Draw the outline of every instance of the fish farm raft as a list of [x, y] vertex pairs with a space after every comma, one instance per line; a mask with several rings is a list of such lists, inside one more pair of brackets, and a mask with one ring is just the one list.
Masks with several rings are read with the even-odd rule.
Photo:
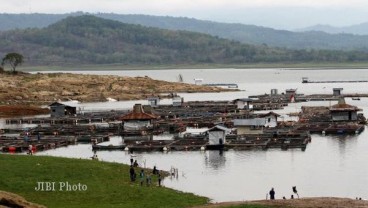
[[[113, 110], [109, 111], [76, 113], [75, 107], [65, 105], [61, 103], [54, 103], [50, 105], [51, 113], [49, 117], [39, 118], [12, 118], [6, 120], [6, 125], [32, 124], [36, 127], [24, 128], [4, 128], [0, 130], [0, 152], [18, 153], [30, 151], [34, 152], [83, 143], [90, 143], [94, 151], [111, 150], [130, 151], [181, 151], [226, 150], [230, 149], [239, 150], [259, 149], [264, 150], [275, 148], [286, 150], [294, 148], [304, 151], [311, 140], [311, 134], [331, 135], [352, 134], [360, 134], [364, 129], [366, 119], [357, 106], [350, 105], [345, 102], [345, 96], [335, 92], [330, 95], [310, 95], [298, 94], [294, 88], [280, 94], [274, 88], [270, 94], [254, 96], [226, 101], [204, 101], [186, 102], [178, 96], [172, 97], [173, 103], [169, 105], [159, 105], [159, 97], [152, 97], [148, 99], [148, 105], [135, 104], [131, 110], [117, 111]], [[289, 115], [297, 119], [286, 121], [273, 111], [281, 109], [293, 102], [306, 102], [312, 100], [333, 100], [337, 103], [329, 107], [319, 106], [303, 106], [300, 111]], [[122, 140], [120, 145], [107, 145], [103, 142], [109, 141], [110, 136], [121, 136]]]

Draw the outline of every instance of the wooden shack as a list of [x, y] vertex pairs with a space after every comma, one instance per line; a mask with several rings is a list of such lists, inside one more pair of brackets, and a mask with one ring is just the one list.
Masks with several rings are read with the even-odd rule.
[[67, 116], [76, 115], [76, 107], [69, 106], [58, 102], [55, 102], [49, 105], [50, 109], [50, 113], [51, 117], [62, 117]]

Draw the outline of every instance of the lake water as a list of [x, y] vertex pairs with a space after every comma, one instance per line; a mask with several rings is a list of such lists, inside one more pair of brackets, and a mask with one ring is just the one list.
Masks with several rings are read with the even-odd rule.
[[[211, 198], [214, 202], [265, 199], [268, 191], [274, 186], [276, 193], [276, 198], [288, 197], [292, 194], [292, 186], [297, 186], [300, 197], [329, 196], [354, 198], [359, 196], [368, 200], [368, 131], [363, 131], [360, 135], [346, 136], [330, 136], [312, 135], [312, 141], [303, 152], [299, 149], [290, 149], [286, 151], [275, 149], [264, 151], [260, 150], [238, 151], [207, 151], [169, 152], [135, 153], [137, 159], [140, 164], [152, 168], [155, 164], [159, 169], [168, 170], [172, 167], [178, 168], [179, 172], [178, 178], [166, 178], [163, 182], [165, 186], [179, 190], [193, 193]], [[150, 70], [128, 71], [81, 71], [72, 73], [99, 74], [104, 74], [126, 76], [148, 76], [159, 80], [176, 81], [179, 74], [183, 76], [184, 82], [193, 83], [194, 78], [203, 78], [205, 83], [237, 83], [242, 91], [225, 93], [179, 93], [186, 101], [195, 100], [230, 100], [259, 94], [270, 93], [270, 89], [275, 88], [281, 93], [290, 88], [297, 88], [299, 93], [309, 94], [320, 93], [332, 94], [332, 88], [344, 88], [342, 93], [368, 93], [367, 83], [337, 83], [301, 84], [301, 77], [307, 77], [311, 80], [368, 80], [368, 69], [307, 70], [259, 69], [189, 69], [187, 70], [162, 70], [156, 71]], [[80, 158], [88, 158], [92, 156], [91, 144], [80, 144], [73, 146], [37, 153], [37, 155], [47, 155]], [[79, 103], [78, 106], [86, 110], [116, 109], [131, 108], [135, 102], [147, 104], [147, 100], [138, 101], [95, 103]], [[124, 151], [106, 152], [101, 151], [97, 154], [102, 161], [112, 161], [129, 164], [130, 155]], [[330, 106], [337, 102], [308, 102], [292, 104], [282, 110], [274, 111], [282, 115], [300, 110], [300, 106]], [[367, 117], [368, 114], [368, 98], [363, 98], [359, 101], [346, 98], [347, 103], [358, 106]], [[110, 143], [121, 144], [121, 138], [115, 136]], [[162, 103], [171, 103], [168, 99]]]

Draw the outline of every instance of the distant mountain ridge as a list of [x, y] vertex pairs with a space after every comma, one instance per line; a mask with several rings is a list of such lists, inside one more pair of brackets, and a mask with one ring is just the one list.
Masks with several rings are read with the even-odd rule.
[[322, 25], [320, 24], [309, 27], [304, 28], [296, 30], [297, 31], [301, 32], [310, 31], [318, 31], [327, 33], [332, 34], [342, 34], [340, 33], [359, 35], [368, 35], [368, 22], [364, 22], [364, 23], [349, 26], [341, 27], [336, 27], [328, 25]]
[[[232, 40], [239, 41], [243, 43], [261, 45], [267, 45], [273, 47], [280, 47], [294, 49], [316, 49], [339, 50], [355, 50], [368, 51], [368, 36], [364, 36], [348, 34], [330, 34], [323, 32], [316, 31], [308, 32], [294, 32], [283, 30], [279, 30], [251, 25], [223, 23], [214, 22], [182, 17], [169, 17], [141, 15], [127, 15], [108, 13], [98, 13], [92, 15], [108, 19], [116, 20], [124, 23], [137, 24], [145, 26], [173, 30], [182, 30], [202, 33]], [[7, 30], [17, 28], [25, 28], [34, 27], [38, 28], [45, 27], [62, 19], [68, 16], [79, 16], [86, 13], [78, 12], [77, 13], [63, 14], [0, 14], [0, 30]]]
[[86, 15], [66, 18], [45, 28], [39, 29], [35, 28], [21, 29], [0, 32], [0, 58], [10, 52], [18, 52], [25, 56], [25, 62], [30, 65], [70, 65], [93, 64], [108, 64], [117, 63], [129, 65], [138, 64], [142, 65], [161, 64], [236, 64], [257, 63], [336, 62], [368, 61], [368, 53], [357, 51], [351, 52], [319, 50], [291, 50], [271, 47], [264, 45], [251, 45], [212, 36], [206, 34], [184, 31], [176, 31], [123, 23], [90, 15]]

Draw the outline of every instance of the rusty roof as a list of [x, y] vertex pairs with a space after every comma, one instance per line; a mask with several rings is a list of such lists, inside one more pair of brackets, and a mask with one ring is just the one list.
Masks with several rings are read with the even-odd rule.
[[358, 107], [347, 104], [346, 103], [344, 97], [341, 97], [338, 102], [338, 103], [330, 107], [330, 111], [360, 111], [363, 110], [358, 108]]
[[157, 117], [151, 114], [145, 113], [140, 113], [132, 112], [128, 114], [120, 117], [118, 120], [147, 120], [156, 119]]
[[343, 103], [338, 103], [340, 104], [336, 104], [332, 106], [331, 105], [330, 111], [359, 111], [363, 110], [358, 108], [358, 107]]
[[130, 113], [126, 115], [120, 117], [119, 120], [146, 120], [157, 119], [156, 115], [145, 113], [141, 104], [135, 104], [133, 107], [133, 111]]

